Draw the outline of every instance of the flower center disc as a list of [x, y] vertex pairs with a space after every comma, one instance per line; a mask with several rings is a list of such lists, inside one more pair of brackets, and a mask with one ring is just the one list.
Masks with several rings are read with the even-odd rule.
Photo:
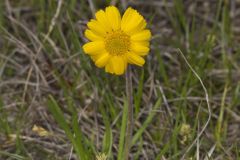
[[109, 33], [105, 39], [105, 46], [106, 50], [110, 53], [108, 54], [115, 55], [122, 55], [126, 53], [130, 48], [130, 37], [122, 31], [120, 30], [118, 31], [116, 31]]

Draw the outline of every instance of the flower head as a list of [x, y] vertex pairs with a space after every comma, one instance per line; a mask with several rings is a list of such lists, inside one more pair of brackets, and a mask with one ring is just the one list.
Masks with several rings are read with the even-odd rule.
[[101, 153], [96, 156], [96, 160], [107, 160], [107, 155], [103, 153]]
[[114, 6], [110, 6], [103, 10], [98, 11], [95, 15], [97, 19], [92, 19], [87, 23], [88, 28], [85, 32], [85, 36], [91, 41], [87, 43], [83, 46], [84, 52], [89, 55], [95, 63], [96, 67], [104, 68], [105, 66], [105, 71], [113, 74], [120, 75], [124, 73], [126, 69], [128, 64], [134, 64], [139, 66], [143, 66], [145, 62], [143, 56], [147, 55], [149, 51], [149, 41], [151, 37], [151, 33], [149, 29], [145, 29], [147, 24], [144, 18], [135, 10], [129, 7], [125, 12], [121, 18], [121, 16], [118, 9]]

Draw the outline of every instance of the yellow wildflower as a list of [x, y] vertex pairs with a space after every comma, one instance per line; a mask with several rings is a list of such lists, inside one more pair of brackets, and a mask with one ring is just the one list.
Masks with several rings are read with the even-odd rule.
[[98, 154], [96, 157], [96, 160], [107, 160], [107, 155], [104, 154], [104, 153], [100, 153], [102, 154]]
[[180, 143], [182, 144], [186, 144], [191, 138], [191, 134], [192, 130], [190, 125], [188, 124], [183, 123], [181, 126], [179, 134], [180, 134], [181, 138]]
[[144, 18], [135, 10], [129, 7], [125, 12], [121, 18], [121, 16], [118, 9], [114, 6], [110, 6], [103, 10], [99, 10], [95, 15], [96, 19], [91, 19], [87, 24], [88, 28], [85, 32], [85, 35], [90, 41], [83, 46], [83, 49], [86, 54], [90, 55], [92, 59], [97, 67], [101, 68], [105, 67], [105, 71], [113, 74], [120, 75], [124, 73], [126, 69], [128, 64], [134, 64], [139, 66], [143, 66], [145, 62], [143, 56], [147, 55], [149, 51], [149, 43], [151, 36], [151, 30], [145, 29], [147, 24]]
[[32, 129], [32, 131], [36, 132], [39, 136], [44, 137], [45, 136], [49, 136], [50, 134], [50, 132], [49, 132], [45, 129], [42, 127], [35, 125], [34, 125]]

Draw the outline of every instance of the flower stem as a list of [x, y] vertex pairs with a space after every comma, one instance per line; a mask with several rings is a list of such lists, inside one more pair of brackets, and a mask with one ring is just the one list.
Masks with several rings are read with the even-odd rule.
[[129, 67], [126, 73], [126, 92], [128, 104], [128, 118], [126, 134], [125, 141], [125, 160], [127, 160], [129, 159], [129, 155], [131, 146], [131, 142], [133, 129], [133, 98], [132, 79], [131, 70], [131, 66], [127, 66]]

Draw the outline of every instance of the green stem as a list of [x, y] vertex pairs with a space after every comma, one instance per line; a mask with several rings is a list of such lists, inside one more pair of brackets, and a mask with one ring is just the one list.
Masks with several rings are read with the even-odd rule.
[[128, 104], [128, 120], [126, 133], [125, 142], [125, 160], [127, 160], [129, 159], [129, 155], [131, 146], [132, 135], [133, 131], [133, 100], [133, 95], [132, 82], [131, 67], [130, 65], [126, 73], [126, 92]]

